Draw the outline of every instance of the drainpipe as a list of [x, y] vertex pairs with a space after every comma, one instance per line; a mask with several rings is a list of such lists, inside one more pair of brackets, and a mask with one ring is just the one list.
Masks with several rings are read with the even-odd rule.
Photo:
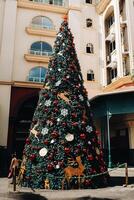
[[107, 131], [108, 145], [108, 168], [111, 168], [112, 167], [111, 156], [111, 147], [110, 138], [110, 134], [109, 121], [112, 116], [112, 115], [107, 109]]

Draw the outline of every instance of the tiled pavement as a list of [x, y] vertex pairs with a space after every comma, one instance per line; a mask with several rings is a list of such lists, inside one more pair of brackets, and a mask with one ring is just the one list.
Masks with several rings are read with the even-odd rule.
[[[113, 200], [117, 199], [124, 200], [134, 200], [134, 169], [132, 168], [133, 169], [129, 169], [129, 180], [131, 179], [131, 183], [130, 185], [130, 181], [128, 187], [124, 187], [123, 185], [125, 180], [125, 170], [123, 169], [118, 170], [110, 172], [111, 176], [115, 177], [115, 181], [114, 185], [111, 186], [106, 188], [101, 189], [97, 189], [77, 190], [60, 191], [42, 190], [36, 190], [34, 193], [32, 190], [25, 188], [18, 188], [17, 186], [17, 191], [13, 193], [13, 186], [9, 181], [7, 178], [0, 178], [0, 200], [16, 200], [14, 199], [23, 200], [47, 200], [45, 199], [52, 200], [102, 200], [108, 200], [106, 199]], [[120, 186], [118, 185], [117, 187], [116, 183], [118, 178], [122, 177], [120, 178], [122, 178]]]

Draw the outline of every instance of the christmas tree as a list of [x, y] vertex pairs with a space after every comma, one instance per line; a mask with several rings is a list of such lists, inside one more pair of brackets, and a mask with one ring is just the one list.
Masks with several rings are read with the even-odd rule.
[[88, 99], [86, 90], [83, 85], [83, 80], [78, 59], [76, 53], [72, 34], [68, 26], [67, 18], [62, 23], [55, 42], [53, 55], [49, 62], [48, 69], [43, 89], [40, 91], [38, 104], [33, 117], [29, 137], [27, 138], [23, 154], [24, 175], [23, 176], [23, 186], [37, 188], [59, 189], [86, 188], [99, 187], [105, 184], [107, 179], [106, 169], [103, 159], [102, 152], [100, 148], [100, 142], [98, 139], [98, 132], [93, 124], [93, 119], [90, 109], [90, 104]]

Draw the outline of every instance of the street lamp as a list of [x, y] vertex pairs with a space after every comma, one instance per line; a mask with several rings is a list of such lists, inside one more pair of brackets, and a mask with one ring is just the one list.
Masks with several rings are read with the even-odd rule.
[[109, 121], [112, 116], [112, 115], [107, 109], [107, 129], [108, 143], [108, 168], [111, 168], [112, 167], [111, 156], [111, 149], [110, 138], [110, 134]]

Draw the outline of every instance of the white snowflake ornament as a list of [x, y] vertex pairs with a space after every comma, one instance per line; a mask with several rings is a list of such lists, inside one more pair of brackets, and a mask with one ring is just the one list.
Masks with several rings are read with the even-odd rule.
[[56, 166], [56, 169], [59, 169], [60, 167], [58, 163]]
[[45, 102], [45, 106], [49, 107], [51, 104], [51, 100], [46, 100]]
[[65, 116], [68, 115], [68, 110], [66, 109], [62, 109], [61, 111], [61, 115]]
[[61, 68], [58, 68], [59, 73], [61, 70]]
[[90, 107], [90, 104], [88, 100], [87, 102], [87, 106]]
[[79, 78], [81, 81], [81, 76], [79, 74]]
[[53, 139], [49, 142], [52, 144], [56, 141]]
[[88, 144], [91, 145], [91, 143], [92, 142], [88, 141]]
[[58, 37], [62, 37], [62, 34], [60, 33], [56, 36]]
[[57, 122], [60, 122], [61, 121], [60, 118], [57, 118]]
[[60, 80], [56, 82], [55, 86], [59, 86], [61, 84], [61, 80]]
[[90, 133], [94, 130], [93, 129], [92, 126], [88, 126], [90, 125], [86, 126], [86, 131]]
[[79, 98], [82, 102], [84, 99], [85, 98], [81, 95], [79, 95]]
[[48, 134], [48, 128], [43, 128], [41, 132], [43, 136], [44, 135]]

